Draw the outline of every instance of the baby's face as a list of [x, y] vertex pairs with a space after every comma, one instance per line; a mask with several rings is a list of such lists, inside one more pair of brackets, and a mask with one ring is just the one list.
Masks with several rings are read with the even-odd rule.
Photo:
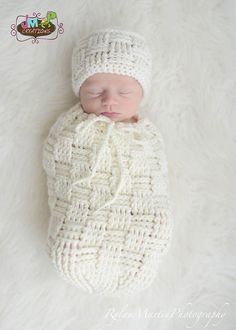
[[109, 114], [104, 114], [114, 121], [132, 122], [137, 114], [143, 95], [143, 91], [141, 86], [138, 81], [131, 77], [123, 75], [108, 73], [97, 73], [85, 80], [80, 89], [79, 96], [83, 110], [87, 113], [94, 113], [99, 116], [105, 112], [111, 113]]

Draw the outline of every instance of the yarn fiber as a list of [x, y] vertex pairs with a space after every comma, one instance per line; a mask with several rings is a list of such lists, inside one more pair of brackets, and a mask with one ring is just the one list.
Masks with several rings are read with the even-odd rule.
[[79, 97], [79, 91], [81, 86], [86, 79], [96, 73], [113, 73], [125, 75], [135, 78], [140, 84], [143, 90], [143, 96], [142, 105], [146, 103], [150, 88], [151, 80], [152, 58], [150, 50], [143, 36], [137, 33], [113, 28], [107, 28], [105, 29], [101, 29], [91, 33], [87, 36], [79, 41], [73, 50], [72, 57], [72, 87], [75, 94]]
[[46, 250], [58, 274], [68, 282], [88, 293], [110, 296], [130, 295], [149, 287], [157, 276], [160, 262], [169, 249], [171, 241], [173, 224], [168, 185], [168, 167], [162, 135], [158, 129], [146, 118], [140, 117], [137, 123], [115, 122], [103, 115], [89, 114], [84, 112], [79, 102], [67, 111], [63, 112], [51, 128], [48, 135], [43, 144], [43, 167], [47, 175], [47, 180], [50, 214]]

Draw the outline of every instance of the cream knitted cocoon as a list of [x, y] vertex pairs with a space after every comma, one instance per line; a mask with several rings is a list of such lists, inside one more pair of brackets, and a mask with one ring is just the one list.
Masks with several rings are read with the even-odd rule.
[[51, 128], [43, 146], [43, 167], [47, 175], [48, 194], [50, 211], [50, 216], [46, 249], [57, 271], [65, 280], [86, 292], [109, 296], [129, 295], [145, 289], [150, 286], [158, 272], [159, 265], [163, 255], [167, 253], [171, 242], [173, 223], [169, 195], [168, 169], [163, 140], [160, 131], [146, 118], [141, 118], [135, 123], [115, 122], [102, 115], [98, 116], [92, 113], [88, 114], [83, 111], [81, 104], [77, 104], [67, 111], [62, 113]]

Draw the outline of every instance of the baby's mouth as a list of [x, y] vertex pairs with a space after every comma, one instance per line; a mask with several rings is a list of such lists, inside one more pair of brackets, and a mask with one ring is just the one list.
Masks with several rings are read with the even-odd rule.
[[119, 115], [119, 113], [113, 112], [102, 112], [101, 114], [106, 116], [111, 117]]

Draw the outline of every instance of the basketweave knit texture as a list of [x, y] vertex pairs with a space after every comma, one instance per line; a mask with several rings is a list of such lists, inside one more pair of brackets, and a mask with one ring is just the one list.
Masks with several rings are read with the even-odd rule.
[[43, 146], [43, 167], [47, 174], [47, 179], [50, 215], [46, 249], [59, 275], [68, 282], [89, 293], [110, 296], [130, 295], [149, 287], [158, 273], [159, 263], [170, 247], [173, 226], [172, 213], [169, 197], [168, 178], [168, 168], [163, 139], [158, 129], [146, 118], [139, 118], [137, 123], [114, 122], [109, 118], [102, 115], [98, 116], [92, 113], [88, 114], [83, 111], [81, 104], [77, 103], [70, 109], [62, 113], [51, 128]]
[[113, 73], [126, 75], [134, 78], [141, 84], [143, 91], [143, 97], [141, 105], [145, 104], [148, 98], [151, 82], [152, 60], [151, 52], [143, 36], [133, 32], [111, 28], [107, 28], [105, 29], [97, 30], [79, 41], [73, 50], [72, 57], [72, 88], [76, 95], [79, 96], [79, 90], [84, 81], [90, 76], [96, 73]]

